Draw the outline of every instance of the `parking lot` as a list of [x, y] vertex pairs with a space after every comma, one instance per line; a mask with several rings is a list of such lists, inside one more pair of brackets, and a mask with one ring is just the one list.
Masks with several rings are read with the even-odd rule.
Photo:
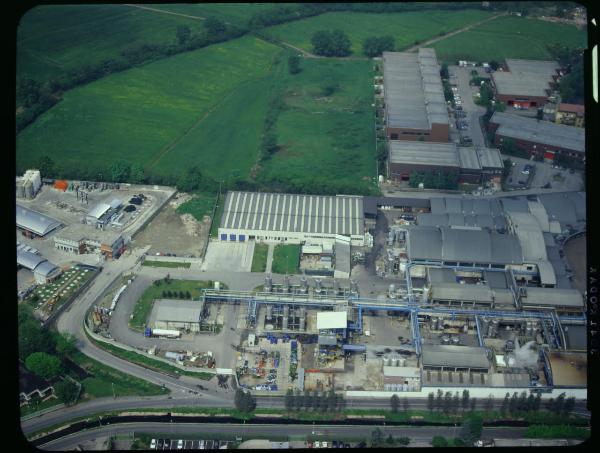
[[[507, 179], [506, 184], [508, 190], [515, 190], [533, 188], [551, 189], [569, 191], [575, 191], [584, 190], [583, 180], [581, 174], [576, 171], [570, 171], [566, 169], [554, 168], [553, 164], [545, 162], [539, 162], [502, 154], [502, 159], [510, 159], [514, 164], [510, 174]], [[529, 170], [529, 174], [523, 173], [526, 165], [532, 166], [533, 170]]]

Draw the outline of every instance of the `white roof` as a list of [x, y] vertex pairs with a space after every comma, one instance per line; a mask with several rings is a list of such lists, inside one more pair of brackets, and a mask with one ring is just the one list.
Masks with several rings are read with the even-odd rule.
[[321, 312], [317, 313], [317, 330], [328, 329], [345, 329], [347, 326], [347, 314], [344, 310], [343, 312]]
[[87, 215], [94, 218], [99, 219], [111, 208], [109, 204], [103, 203], [99, 203], [93, 207], [88, 213]]
[[416, 378], [420, 377], [420, 369], [416, 367], [403, 367], [383, 366], [383, 372], [384, 376], [403, 377], [407, 377]]
[[318, 254], [322, 253], [323, 249], [320, 245], [305, 245], [303, 246], [302, 247], [302, 254]]

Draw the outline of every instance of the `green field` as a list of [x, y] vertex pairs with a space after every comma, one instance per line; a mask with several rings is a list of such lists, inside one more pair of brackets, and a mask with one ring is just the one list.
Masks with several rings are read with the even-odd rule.
[[178, 214], [190, 214], [197, 220], [201, 222], [203, 221], [204, 216], [210, 216], [215, 203], [216, 195], [214, 194], [198, 194], [186, 202], [181, 204], [177, 209]]
[[171, 280], [169, 284], [162, 280], [158, 280], [158, 284], [153, 284], [148, 287], [134, 307], [132, 319], [128, 322], [131, 328], [142, 331], [145, 328], [148, 317], [150, 315], [155, 299], [163, 298], [163, 291], [179, 292], [180, 291], [184, 292], [189, 291], [193, 299], [198, 299], [201, 294], [201, 290], [212, 287], [213, 282], [209, 281], [181, 280]]
[[254, 249], [253, 259], [252, 263], [251, 272], [265, 272], [266, 268], [267, 259], [268, 251], [268, 244], [262, 244], [256, 243]]
[[81, 383], [83, 384], [82, 395], [90, 398], [113, 396], [113, 384], [115, 396], [148, 396], [169, 393], [168, 389], [164, 389], [159, 386], [127, 374], [109, 367], [86, 356], [82, 352], [77, 352], [71, 356], [72, 360], [93, 376], [85, 378]]
[[308, 51], [312, 51], [311, 39], [315, 31], [339, 29], [347, 34], [351, 42], [351, 49], [354, 55], [363, 56], [362, 47], [364, 39], [371, 36], [379, 36], [390, 35], [394, 37], [396, 50], [402, 50], [411, 46], [417, 41], [423, 41], [487, 18], [493, 15], [489, 12], [474, 10], [450, 11], [434, 11], [381, 14], [371, 13], [337, 12], [329, 13], [267, 28], [263, 33]]
[[[372, 63], [368, 61], [341, 61], [318, 59], [302, 59], [301, 64], [302, 71], [296, 75], [290, 75], [287, 71], [282, 76], [281, 82], [284, 86], [283, 96], [285, 105], [277, 120], [276, 126], [277, 140], [280, 150], [263, 164], [257, 179], [268, 186], [277, 187], [281, 181], [283, 190], [313, 193], [372, 193], [377, 189], [371, 180], [376, 176], [372, 93]], [[330, 97], [323, 94], [324, 87], [332, 84], [338, 86]]]
[[191, 263], [179, 262], [156, 261], [149, 260], [145, 260], [142, 264], [143, 266], [156, 267], [179, 268], [189, 268], [191, 265]]
[[546, 45], [558, 43], [571, 47], [586, 47], [587, 35], [586, 30], [579, 30], [573, 26], [513, 16], [499, 18], [433, 44], [439, 60], [454, 63], [459, 59], [463, 59], [479, 61], [488, 61], [493, 59], [500, 61], [506, 58], [539, 59], [550, 59], [551, 55], [548, 51]]
[[[246, 37], [160, 60], [142, 67], [115, 74], [65, 93], [64, 100], [39, 117], [34, 123], [21, 132], [17, 138], [17, 170], [29, 168], [43, 152], [49, 155], [64, 169], [76, 174], [89, 169], [106, 169], [110, 162], [124, 156], [131, 162], [142, 163], [151, 173], [177, 175], [191, 165], [197, 165], [213, 177], [229, 177], [234, 169], [245, 176], [256, 159], [260, 136], [251, 123], [238, 130], [223, 126], [240, 124], [244, 119], [258, 117], [259, 124], [261, 112], [254, 111], [253, 107], [260, 109], [262, 101], [257, 94], [238, 89], [243, 85], [266, 76], [274, 56], [281, 50], [277, 47], [256, 38]], [[233, 93], [245, 96], [238, 102], [228, 104], [227, 99], [236, 99]], [[254, 96], [254, 104], [247, 105], [248, 96]], [[242, 101], [245, 109], [239, 108]]]
[[276, 5], [272, 3], [198, 3], [196, 4], [150, 4], [144, 5], [152, 8], [204, 18], [212, 16], [235, 25], [242, 26], [246, 24], [251, 15], [263, 10], [267, 10], [272, 8]]
[[278, 245], [275, 247], [273, 255], [272, 272], [282, 274], [294, 274], [298, 273], [298, 269], [300, 257], [301, 245], [290, 244], [288, 245]]
[[17, 31], [17, 75], [43, 81], [66, 73], [75, 68], [116, 57], [125, 49], [149, 42], [154, 43], [176, 43], [176, 28], [181, 25], [188, 25], [193, 32], [202, 30], [202, 22], [194, 19], [148, 11], [124, 5], [46, 5], [33, 7], [21, 18]]

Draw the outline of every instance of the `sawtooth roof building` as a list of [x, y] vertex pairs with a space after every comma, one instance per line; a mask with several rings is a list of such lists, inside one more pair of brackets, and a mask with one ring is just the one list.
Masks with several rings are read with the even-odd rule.
[[297, 243], [308, 241], [312, 244], [335, 241], [337, 236], [344, 236], [351, 239], [351, 245], [366, 245], [365, 237], [368, 233], [364, 226], [363, 198], [359, 196], [347, 196], [343, 195], [331, 196], [303, 195], [247, 192], [227, 192], [219, 230], [219, 237], [221, 241], [243, 242], [249, 240], [258, 240]]
[[440, 75], [440, 69], [434, 48], [420, 48], [417, 53], [383, 52], [383, 63], [384, 91], [386, 133], [389, 140], [414, 140], [421, 138], [426, 141], [439, 142], [449, 142], [449, 118]]
[[526, 109], [533, 107], [540, 107], [544, 105], [559, 75], [560, 66], [554, 61], [525, 60], [515, 59], [506, 59], [506, 65], [509, 71], [497, 71], [492, 74], [492, 83], [495, 89], [497, 98], [508, 105]]
[[502, 112], [494, 112], [489, 121], [488, 128], [494, 135], [494, 145], [501, 146], [506, 138], [514, 139], [516, 147], [526, 151], [531, 155], [542, 155], [547, 161], [552, 161], [556, 154], [562, 155], [585, 163], [585, 129], [553, 123]]

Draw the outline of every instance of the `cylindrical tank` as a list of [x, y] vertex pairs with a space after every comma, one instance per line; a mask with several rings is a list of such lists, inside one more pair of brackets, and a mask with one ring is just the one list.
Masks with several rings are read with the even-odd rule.
[[25, 198], [25, 188], [23, 183], [21, 182], [17, 182], [16, 185], [16, 197], [19, 198]]
[[273, 324], [265, 324], [265, 330], [273, 330], [274, 327]]
[[265, 291], [270, 292], [272, 288], [272, 279], [271, 275], [267, 275], [265, 278]]
[[287, 275], [285, 275], [284, 278], [283, 288], [284, 292], [288, 292], [289, 291], [290, 281], [289, 276]]
[[455, 344], [455, 345], [460, 343], [460, 339], [459, 336], [452, 336], [452, 343]]
[[301, 316], [299, 319], [299, 329], [303, 331], [304, 329], [305, 331], [305, 316]]
[[402, 367], [406, 366], [406, 359], [402, 357], [399, 358], [398, 366]]
[[358, 292], [358, 285], [356, 281], [352, 280], [351, 281], [351, 292], [357, 294]]
[[389, 287], [389, 297], [391, 298], [395, 298], [396, 294], [396, 288], [395, 284], [390, 284]]
[[468, 331], [469, 325], [467, 324], [465, 324], [463, 328], [463, 332], [466, 334]]
[[272, 314], [273, 306], [271, 305], [267, 305], [266, 308], [266, 318], [267, 320], [271, 320], [272, 318]]
[[34, 191], [33, 189], [33, 185], [32, 181], [28, 180], [24, 183], [24, 186], [25, 198], [33, 198]]
[[390, 230], [388, 234], [388, 246], [389, 246], [393, 245], [394, 241], [394, 231], [392, 230]]
[[448, 344], [450, 343], [450, 336], [445, 334], [445, 335], [442, 336], [442, 343], [447, 345]]
[[322, 283], [321, 279], [317, 278], [316, 280], [315, 278], [315, 284], [316, 288], [315, 289], [317, 293], [320, 293], [322, 290]]
[[383, 183], [384, 181], [384, 177], [383, 175], [379, 175], [378, 178], [379, 183]]
[[306, 292], [307, 294], [308, 284], [306, 277], [302, 276], [300, 284], [301, 284], [301, 292], [305, 294]]
[[403, 385], [402, 383], [402, 391], [407, 392], [408, 390], [408, 384], [404, 383]]
[[387, 355], [383, 355], [383, 362], [384, 366], [390, 366], [391, 361], [390, 356], [386, 354]]

